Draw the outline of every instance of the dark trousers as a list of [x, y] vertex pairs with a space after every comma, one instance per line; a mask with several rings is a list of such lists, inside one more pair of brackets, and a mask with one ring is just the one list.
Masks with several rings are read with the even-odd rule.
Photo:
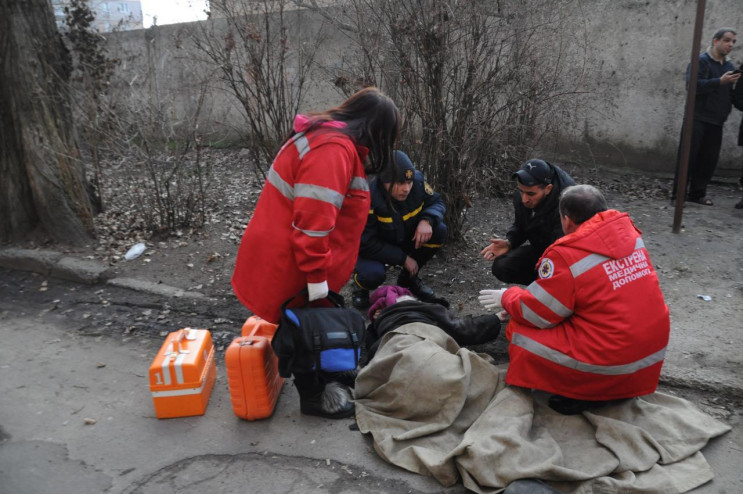
[[[703, 199], [706, 195], [707, 187], [714, 174], [718, 162], [722, 141], [723, 127], [721, 126], [694, 120], [691, 139], [686, 192], [686, 199], [692, 201]], [[675, 198], [677, 190], [680, 171], [681, 154], [679, 150], [676, 169], [671, 197]]]
[[492, 269], [493, 275], [499, 280], [505, 283], [510, 283], [528, 285], [537, 279], [536, 267], [536, 263], [544, 252], [528, 244], [510, 250], [505, 254], [496, 258], [493, 262]]
[[[443, 245], [447, 237], [448, 233], [446, 225], [440, 222], [433, 230], [431, 239], [420, 247], [419, 249], [415, 249], [415, 245], [411, 240], [407, 240], [400, 246], [403, 251], [417, 262], [419, 269], [423, 267], [440, 249]], [[386, 278], [386, 265], [380, 261], [359, 257], [356, 264], [353, 278], [357, 286], [364, 289], [372, 291], [384, 283]]]

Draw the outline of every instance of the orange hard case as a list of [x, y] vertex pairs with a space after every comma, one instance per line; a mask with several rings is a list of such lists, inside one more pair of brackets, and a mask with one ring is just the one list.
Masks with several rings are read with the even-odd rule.
[[242, 336], [234, 339], [225, 353], [225, 363], [233, 411], [236, 416], [250, 421], [269, 417], [273, 412], [284, 381], [278, 372], [278, 360], [271, 346], [271, 340], [278, 326], [252, 315], [242, 327]]
[[200, 415], [204, 415], [216, 378], [215, 352], [210, 331], [203, 329], [186, 328], [170, 333], [167, 337], [149, 368], [150, 389], [152, 394], [156, 417], [161, 418], [168, 418]]

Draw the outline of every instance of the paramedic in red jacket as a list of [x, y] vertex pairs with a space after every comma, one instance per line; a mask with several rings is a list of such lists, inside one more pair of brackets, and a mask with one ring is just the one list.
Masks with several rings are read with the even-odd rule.
[[657, 277], [640, 233], [627, 214], [608, 209], [603, 195], [589, 184], [566, 188], [560, 199], [560, 216], [565, 235], [549, 246], [538, 263], [538, 279], [525, 288], [513, 287], [503, 290], [482, 290], [480, 300], [487, 307], [503, 307], [512, 317], [505, 333], [509, 342], [510, 363], [506, 379], [507, 384], [547, 391], [555, 395], [550, 400], [550, 406], [564, 413], [576, 413], [610, 401], [654, 393], [658, 383], [670, 331], [669, 311], [664, 301]]
[[[275, 323], [280, 320], [280, 305], [306, 287], [309, 301], [324, 299], [330, 290], [338, 292], [350, 278], [358, 254], [361, 235], [368, 215], [370, 199], [366, 173], [392, 174], [394, 167], [392, 155], [399, 128], [399, 113], [394, 103], [375, 88], [366, 88], [356, 93], [339, 106], [320, 114], [296, 116], [292, 136], [283, 144], [268, 173], [266, 182], [240, 244], [232, 281], [234, 292], [242, 303], [256, 315]], [[295, 384], [298, 388], [302, 413], [336, 418], [353, 415], [353, 403], [345, 398], [346, 390], [329, 389], [312, 374], [305, 376], [295, 375]]]

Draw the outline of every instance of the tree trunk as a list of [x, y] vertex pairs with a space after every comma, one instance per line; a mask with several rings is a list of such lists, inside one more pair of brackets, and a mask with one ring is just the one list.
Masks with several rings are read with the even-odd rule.
[[22, 240], [26, 234], [40, 226], [53, 240], [64, 243], [81, 244], [89, 241], [94, 233], [91, 207], [78, 150], [73, 139], [72, 116], [66, 94], [70, 66], [69, 57], [56, 28], [50, 0], [0, 0], [0, 59], [2, 66], [0, 81], [0, 177], [0, 243]]

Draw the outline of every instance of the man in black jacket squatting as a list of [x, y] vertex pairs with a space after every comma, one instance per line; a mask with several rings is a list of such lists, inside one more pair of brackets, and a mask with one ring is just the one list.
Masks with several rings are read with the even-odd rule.
[[511, 176], [516, 179], [517, 188], [513, 196], [515, 218], [504, 239], [491, 237], [490, 244], [479, 253], [487, 260], [493, 260], [492, 271], [496, 278], [503, 282], [527, 285], [537, 279], [536, 264], [546, 248], [563, 235], [558, 207], [560, 194], [567, 187], [575, 184], [574, 180], [563, 170], [557, 166], [540, 159], [529, 159]]

